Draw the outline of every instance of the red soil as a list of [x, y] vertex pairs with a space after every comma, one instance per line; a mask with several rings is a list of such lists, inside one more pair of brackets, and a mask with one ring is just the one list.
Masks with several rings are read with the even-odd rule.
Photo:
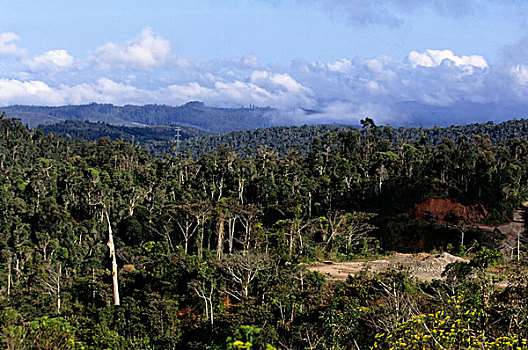
[[480, 204], [469, 206], [459, 203], [453, 199], [445, 198], [429, 198], [420, 204], [415, 204], [410, 216], [415, 219], [431, 222], [442, 223], [454, 223], [462, 221], [471, 223], [476, 222], [483, 221], [487, 215], [487, 211], [484, 206]]

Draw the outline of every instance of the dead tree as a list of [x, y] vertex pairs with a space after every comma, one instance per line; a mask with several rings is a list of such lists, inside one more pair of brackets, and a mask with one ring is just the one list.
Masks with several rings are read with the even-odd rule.
[[61, 288], [62, 266], [59, 262], [55, 264], [51, 264], [47, 266], [47, 272], [42, 274], [38, 279], [38, 283], [48, 294], [56, 299], [56, 314], [60, 316], [61, 310]]
[[252, 230], [254, 222], [259, 213], [259, 209], [254, 205], [250, 204], [242, 208], [239, 219], [243, 227], [245, 232], [243, 246], [245, 251], [249, 250], [252, 237]]
[[198, 230], [199, 241], [198, 250], [198, 254], [201, 259], [203, 255], [203, 251], [205, 236], [205, 223], [209, 220], [211, 216], [212, 208], [210, 202], [207, 200], [194, 204], [190, 209], [191, 213], [194, 218], [196, 222], [196, 227]]
[[120, 305], [120, 300], [118, 284], [118, 269], [116, 259], [115, 247], [113, 237], [113, 233], [110, 220], [108, 211], [106, 205], [103, 205], [103, 209], [105, 214], [108, 226], [108, 240], [107, 245], [109, 248], [109, 254], [112, 261], [112, 273], [113, 287], [114, 305]]
[[238, 289], [226, 290], [227, 293], [238, 300], [247, 299], [249, 296], [249, 292], [250, 286], [257, 276], [259, 272], [268, 268], [268, 263], [262, 255], [253, 253], [247, 253], [245, 254], [234, 254], [229, 258], [224, 260], [221, 265], [226, 277], [226, 279], [232, 282], [239, 287]]
[[206, 281], [198, 281], [194, 280], [196, 281], [192, 281], [190, 285], [197, 295], [199, 297], [204, 300], [205, 306], [206, 316], [209, 320], [211, 327], [214, 325], [214, 316], [213, 299], [214, 285], [213, 281], [209, 281], [207, 284]]

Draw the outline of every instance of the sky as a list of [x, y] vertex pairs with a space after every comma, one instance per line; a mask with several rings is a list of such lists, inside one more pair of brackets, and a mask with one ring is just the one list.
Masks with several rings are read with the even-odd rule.
[[[70, 1], [0, 0], [0, 106], [16, 104], [49, 105], [82, 104], [93, 102], [117, 104], [155, 104], [179, 105], [192, 100], [200, 100], [213, 107], [267, 106], [292, 111], [302, 108], [318, 110], [330, 122], [349, 122], [367, 116], [383, 123], [401, 124], [408, 116], [400, 107], [410, 103], [422, 106], [422, 119], [435, 118], [425, 112], [431, 108], [446, 108], [470, 110], [476, 105], [519, 106], [512, 117], [524, 117], [524, 106], [528, 106], [528, 1], [522, 0], [178, 0], [114, 0]], [[467, 121], [494, 120], [494, 115], [490, 114]], [[452, 122], [460, 119], [454, 114]]]

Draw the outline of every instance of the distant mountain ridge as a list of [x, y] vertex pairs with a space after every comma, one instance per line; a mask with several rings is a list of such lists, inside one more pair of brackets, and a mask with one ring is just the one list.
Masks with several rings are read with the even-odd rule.
[[409, 101], [386, 106], [385, 114], [375, 113], [371, 115], [367, 113], [363, 115], [358, 112], [330, 112], [326, 109], [321, 110], [304, 108], [282, 109], [267, 107], [250, 107], [230, 108], [210, 107], [199, 101], [192, 101], [179, 106], [172, 106], [152, 104], [140, 106], [136, 105], [115, 106], [111, 104], [100, 104], [96, 103], [53, 107], [19, 105], [0, 107], [0, 111], [5, 111], [8, 117], [20, 119], [31, 127], [75, 119], [99, 122], [120, 126], [130, 126], [175, 125], [195, 128], [214, 134], [228, 133], [232, 131], [262, 129], [276, 126], [329, 125], [338, 125], [359, 126], [359, 121], [367, 117], [373, 118], [376, 122], [397, 127], [425, 127], [459, 125], [465, 125], [474, 123], [499, 122], [528, 116], [528, 105], [505, 101], [484, 103], [464, 102], [457, 102], [447, 106], [430, 105], [414, 101]]
[[115, 106], [111, 104], [99, 104], [95, 103], [84, 105], [73, 105], [53, 107], [16, 105], [4, 107], [0, 109], [6, 112], [7, 117], [18, 118], [24, 123], [32, 127], [39, 125], [57, 123], [65, 120], [76, 119], [87, 120], [93, 122], [102, 122], [114, 125], [133, 126], [166, 125], [176, 125], [193, 127], [216, 133], [269, 127], [274, 125], [273, 120], [279, 111], [268, 107], [262, 108], [219, 108], [205, 106], [204, 102], [192, 101], [177, 107], [162, 105], [149, 105], [139, 106], [135, 105]]
[[0, 107], [0, 111], [5, 111], [8, 117], [18, 118], [31, 127], [75, 119], [106, 123], [121, 126], [131, 126], [174, 125], [191, 127], [215, 134], [226, 133], [234, 131], [260, 129], [278, 126], [327, 125], [340, 125], [359, 126], [359, 120], [369, 117], [379, 123], [388, 124], [394, 127], [425, 127], [459, 125], [465, 125], [474, 123], [499, 122], [528, 116], [528, 105], [508, 101], [483, 103], [465, 102], [457, 102], [447, 106], [430, 105], [414, 101], [408, 101], [387, 106], [386, 115], [361, 115], [351, 112], [330, 113], [326, 110], [300, 108], [288, 109], [277, 109], [269, 107], [251, 107], [229, 108], [210, 107], [199, 101], [192, 101], [179, 106], [158, 105], [156, 104], [115, 106], [111, 104], [102, 104], [94, 103], [82, 105], [70, 105], [57, 107], [17, 105]]

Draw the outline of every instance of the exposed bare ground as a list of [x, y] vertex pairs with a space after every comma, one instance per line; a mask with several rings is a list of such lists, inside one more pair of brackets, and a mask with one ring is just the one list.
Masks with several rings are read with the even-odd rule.
[[[402, 266], [410, 272], [411, 276], [421, 281], [431, 281], [435, 279], [443, 279], [442, 273], [448, 264], [453, 262], [460, 261], [468, 262], [470, 260], [454, 256], [448, 253], [444, 253], [435, 255], [422, 253], [418, 254], [407, 254], [395, 253], [394, 255], [378, 260], [362, 262], [318, 262], [307, 267], [311, 271], [317, 271], [326, 276], [329, 282], [346, 280], [347, 276], [357, 274], [364, 270], [376, 273], [383, 272], [395, 267]], [[528, 207], [528, 202], [525, 202], [520, 209], [516, 210], [511, 222], [498, 226], [492, 226], [478, 225], [479, 228], [490, 231], [499, 230], [503, 235], [502, 245], [501, 249], [506, 256], [510, 255], [512, 259], [518, 243], [518, 238], [525, 230], [524, 214]], [[505, 287], [508, 281], [502, 281], [499, 286]]]
[[346, 280], [347, 276], [357, 274], [363, 270], [365, 270], [377, 273], [386, 271], [392, 267], [402, 266], [410, 271], [411, 276], [416, 278], [421, 281], [431, 281], [434, 279], [443, 279], [442, 274], [446, 266], [450, 263], [458, 261], [463, 261], [467, 262], [470, 260], [454, 256], [448, 253], [444, 253], [436, 255], [426, 254], [403, 254], [397, 253], [384, 259], [365, 262], [319, 262], [307, 267], [310, 271], [316, 271], [327, 276], [327, 281], [335, 281]]

